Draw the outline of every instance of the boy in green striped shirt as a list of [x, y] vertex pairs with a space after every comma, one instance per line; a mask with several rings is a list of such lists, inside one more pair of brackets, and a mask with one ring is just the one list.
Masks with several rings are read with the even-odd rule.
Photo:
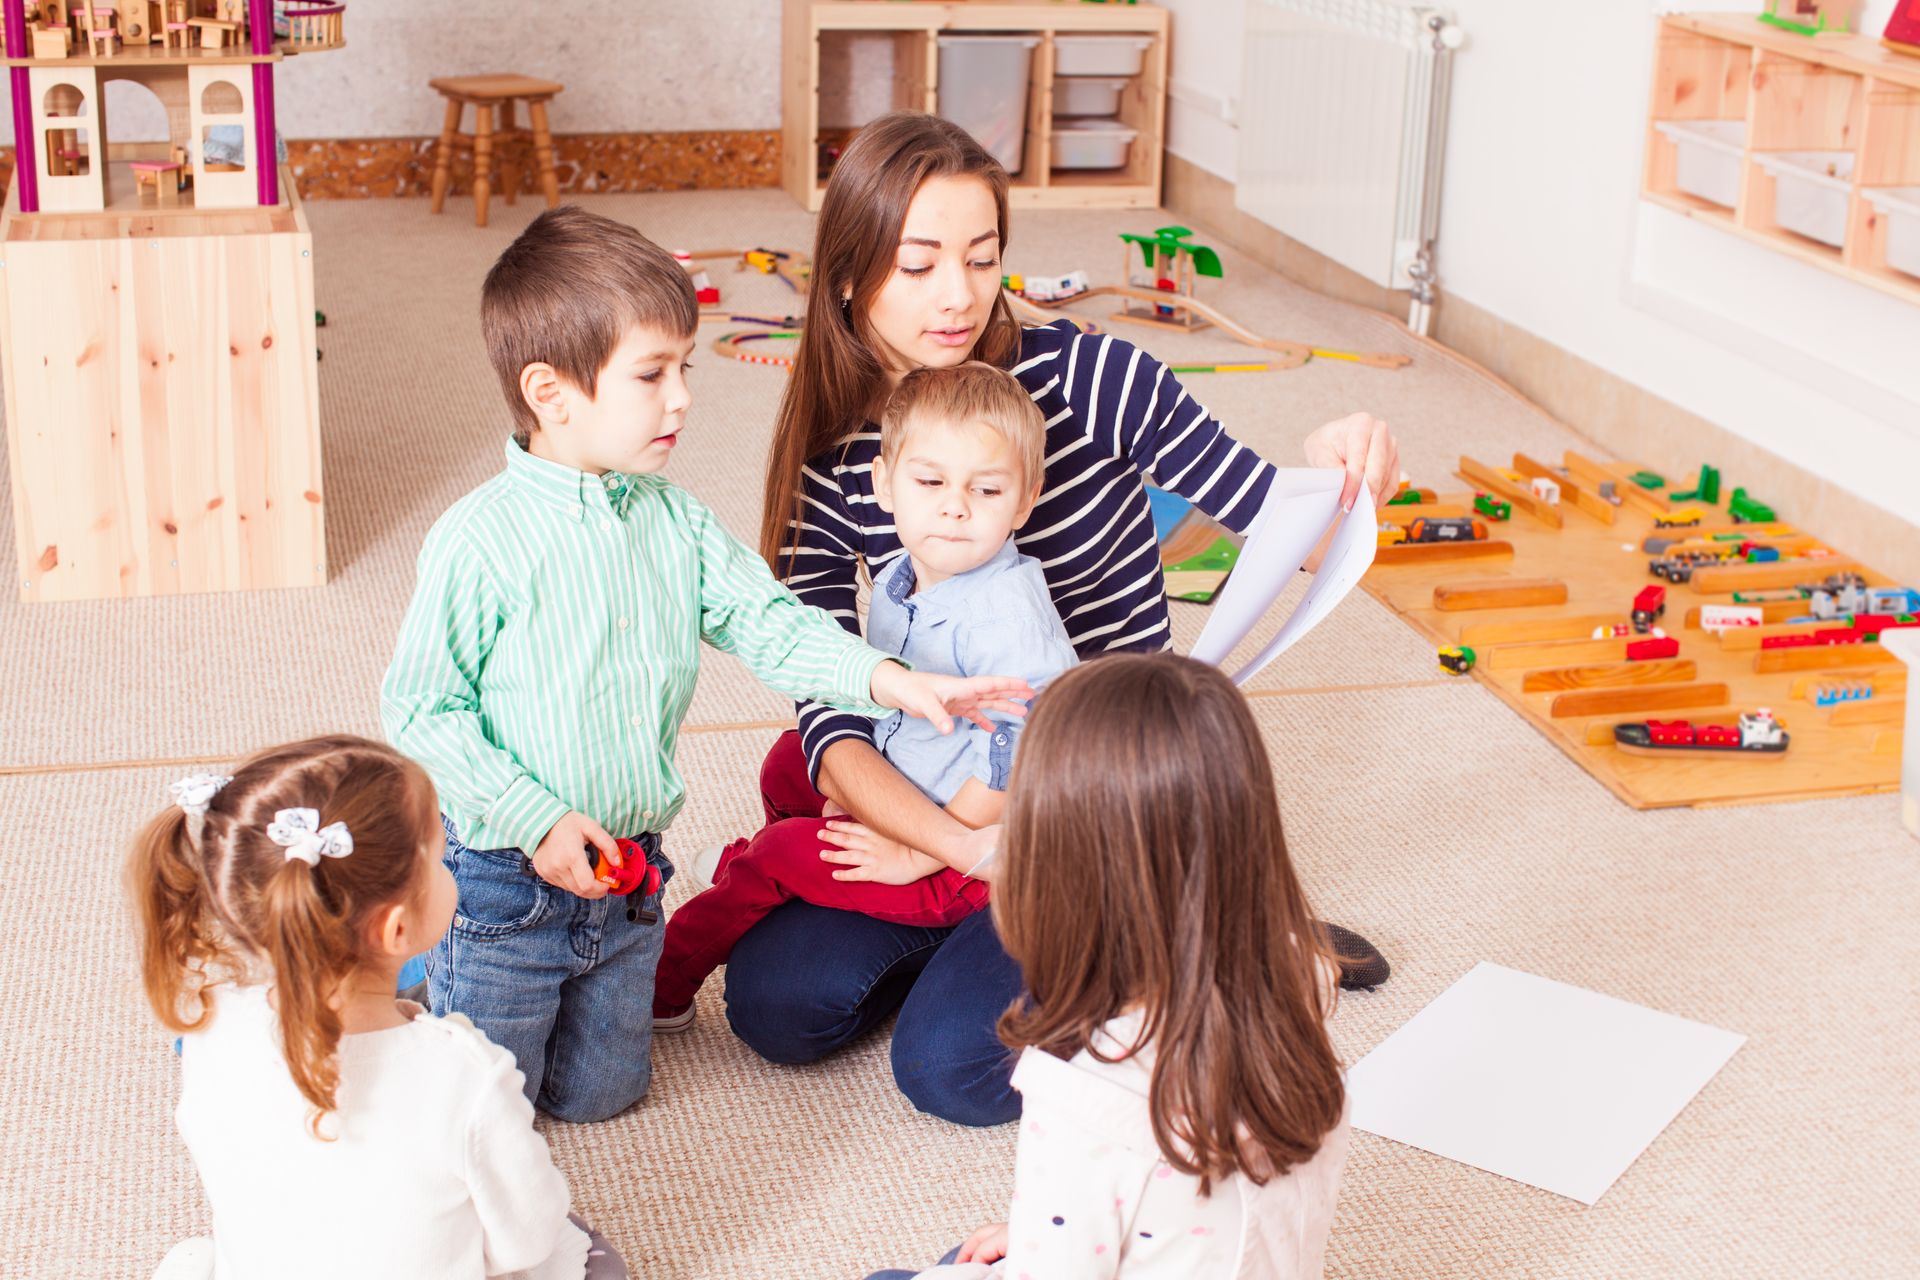
[[630, 227], [567, 206], [539, 216], [491, 268], [482, 294], [482, 329], [515, 422], [503, 472], [455, 503], [432, 527], [419, 557], [416, 588], [380, 695], [384, 728], [395, 745], [424, 764], [436, 782], [460, 904], [451, 930], [427, 959], [429, 995], [434, 1013], [460, 1012], [516, 1057], [530, 1101], [568, 1121], [604, 1120], [640, 1099], [649, 1084], [653, 978], [662, 942], [658, 900], [616, 904], [591, 869], [593, 850], [619, 865], [617, 837], [630, 840], [669, 874], [658, 838], [683, 804], [685, 787], [674, 761], [677, 734], [693, 693], [701, 641], [737, 656], [763, 681], [796, 700], [819, 699], [877, 718], [893, 707], [951, 727], [951, 714], [977, 719], [1031, 693], [1019, 680], [918, 675], [857, 640], [821, 611], [801, 605], [701, 502], [658, 475], [676, 445], [691, 398], [685, 375], [699, 313], [685, 269]]

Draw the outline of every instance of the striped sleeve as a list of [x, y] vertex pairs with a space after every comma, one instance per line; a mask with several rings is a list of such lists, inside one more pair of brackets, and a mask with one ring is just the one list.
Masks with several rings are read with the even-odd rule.
[[687, 526], [698, 541], [700, 564], [701, 637], [719, 650], [737, 655], [762, 682], [792, 697], [826, 699], [840, 711], [881, 718], [890, 712], [869, 700], [873, 672], [888, 657], [834, 624], [822, 610], [805, 604], [773, 577], [764, 563], [723, 527], [707, 507], [689, 498], [685, 500]]
[[1231, 530], [1245, 533], [1262, 507], [1274, 473], [1272, 466], [1232, 437], [1160, 361], [1126, 341], [1107, 335], [1085, 335], [1069, 343], [1061, 391], [1097, 447], [1125, 460], [1160, 487], [1184, 497]]
[[[851, 634], [860, 635], [857, 601], [862, 529], [849, 512], [845, 493], [832, 479], [826, 465], [817, 460], [803, 469], [801, 485], [802, 501], [796, 539], [798, 546], [786, 568], [785, 583], [801, 602], [823, 610]], [[797, 708], [797, 719], [810, 780], [816, 784], [822, 755], [829, 744], [847, 737], [872, 743], [873, 720], [846, 713], [820, 702], [801, 702]]]
[[418, 561], [416, 587], [380, 692], [383, 730], [397, 749], [421, 763], [433, 780], [442, 808], [482, 815], [489, 827], [510, 837], [517, 847], [531, 851], [570, 807], [541, 785], [511, 754], [489, 742], [481, 723], [479, 679], [506, 615], [486, 557], [467, 544], [456, 510], [430, 530]]

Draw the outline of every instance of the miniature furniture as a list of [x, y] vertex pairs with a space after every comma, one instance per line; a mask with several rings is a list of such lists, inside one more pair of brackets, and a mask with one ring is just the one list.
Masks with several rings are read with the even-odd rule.
[[89, 53], [95, 56], [104, 56], [118, 37], [116, 26], [117, 13], [111, 6], [99, 6], [85, 4], [73, 11], [79, 16]]
[[[325, 496], [321, 465], [312, 236], [289, 176], [274, 162], [276, 70], [292, 46], [274, 37], [273, 0], [256, 0], [213, 19], [247, 38], [210, 48], [193, 45], [190, 22], [216, 6], [197, 0], [118, 0], [110, 11], [93, 2], [72, 14], [87, 38], [85, 57], [36, 57], [23, 0], [0, 0], [14, 112], [14, 174], [0, 214], [0, 360], [16, 552], [14, 588], [25, 602], [321, 585], [326, 581]], [[165, 141], [117, 141], [109, 136], [102, 92], [113, 80], [132, 80], [152, 91], [167, 113]], [[240, 141], [219, 163], [206, 163], [206, 137], [213, 128]], [[39, 0], [41, 17], [58, 27], [68, 16], [59, 0]], [[116, 19], [120, 41], [96, 39]]]
[[[503, 195], [509, 205], [515, 202], [519, 177], [512, 162], [530, 148], [549, 209], [560, 203], [546, 104], [565, 88], [560, 84], [510, 73], [436, 78], [428, 83], [448, 100], [443, 130], [439, 138], [431, 191], [431, 213], [443, 212], [454, 152], [471, 150], [473, 157], [473, 187], [476, 226], [486, 227], [495, 154], [501, 157]], [[470, 104], [475, 110], [474, 134], [461, 133], [462, 110]], [[525, 101], [532, 129], [521, 129], [516, 122], [516, 104]]]
[[[941, 36], [974, 33], [1025, 34], [1038, 37], [1031, 59], [1021, 171], [1013, 176], [1008, 203], [1018, 207], [1156, 208], [1160, 201], [1164, 148], [1170, 24], [1168, 11], [1152, 4], [872, 3], [868, 0], [784, 0], [782, 28], [782, 186], [809, 211], [819, 210], [831, 161], [856, 130], [822, 118], [823, 95], [844, 92], [831, 70], [847, 66], [852, 45], [881, 36], [893, 42], [893, 94], [888, 109], [938, 110]], [[1066, 122], [1074, 113], [1055, 104], [1085, 83], [1056, 79], [1056, 66], [1068, 74], [1125, 78], [1112, 119], [1091, 140]], [[1135, 72], [1073, 71], [1093, 37], [1131, 37], [1146, 43]], [[1088, 146], [1132, 134], [1113, 168], [1068, 167], [1114, 160], [1086, 158]]]
[[223, 49], [229, 35], [233, 36], [237, 44], [240, 24], [229, 20], [206, 18], [193, 18], [188, 20], [188, 26], [199, 30], [202, 47], [209, 49]]
[[1716, 12], [1667, 16], [1658, 26], [1641, 198], [1909, 302], [1920, 303], [1920, 214], [1901, 212], [1912, 203], [1906, 190], [1920, 186], [1920, 60], [1900, 55], [1866, 34], [1806, 36], [1760, 22], [1751, 14]]
[[71, 34], [64, 25], [34, 27], [31, 32], [33, 56], [37, 58], [64, 58], [68, 56], [71, 46]]
[[135, 161], [129, 166], [136, 176], [136, 188], [141, 191], [150, 186], [154, 189], [156, 204], [177, 204], [181, 187], [180, 177], [181, 165], [172, 161]]

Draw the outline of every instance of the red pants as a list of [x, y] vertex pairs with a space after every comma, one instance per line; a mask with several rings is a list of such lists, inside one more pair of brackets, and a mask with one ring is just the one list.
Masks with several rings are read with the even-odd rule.
[[798, 732], [788, 731], [779, 738], [763, 763], [760, 786], [768, 825], [750, 840], [737, 841], [726, 849], [716, 871], [714, 885], [678, 908], [669, 918], [655, 985], [655, 1011], [668, 1014], [685, 1008], [708, 975], [727, 959], [734, 945], [751, 927], [785, 902], [795, 898], [825, 907], [857, 912], [893, 923], [951, 928], [988, 902], [989, 885], [947, 868], [908, 885], [836, 880], [833, 873], [845, 868], [820, 858], [821, 850], [832, 847], [821, 840], [823, 798], [810, 783]]

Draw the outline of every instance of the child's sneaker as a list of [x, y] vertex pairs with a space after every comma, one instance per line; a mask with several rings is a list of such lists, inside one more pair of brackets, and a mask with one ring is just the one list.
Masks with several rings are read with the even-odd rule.
[[678, 1011], [666, 1010], [656, 1005], [653, 1018], [653, 1030], [656, 1034], [684, 1032], [692, 1026], [695, 1020], [696, 1005], [690, 1004]]
[[712, 887], [716, 880], [719, 866], [729, 849], [737, 845], [744, 846], [745, 840], [738, 840], [725, 844], [715, 844], [699, 852], [692, 865], [692, 873], [695, 883], [703, 890]]

